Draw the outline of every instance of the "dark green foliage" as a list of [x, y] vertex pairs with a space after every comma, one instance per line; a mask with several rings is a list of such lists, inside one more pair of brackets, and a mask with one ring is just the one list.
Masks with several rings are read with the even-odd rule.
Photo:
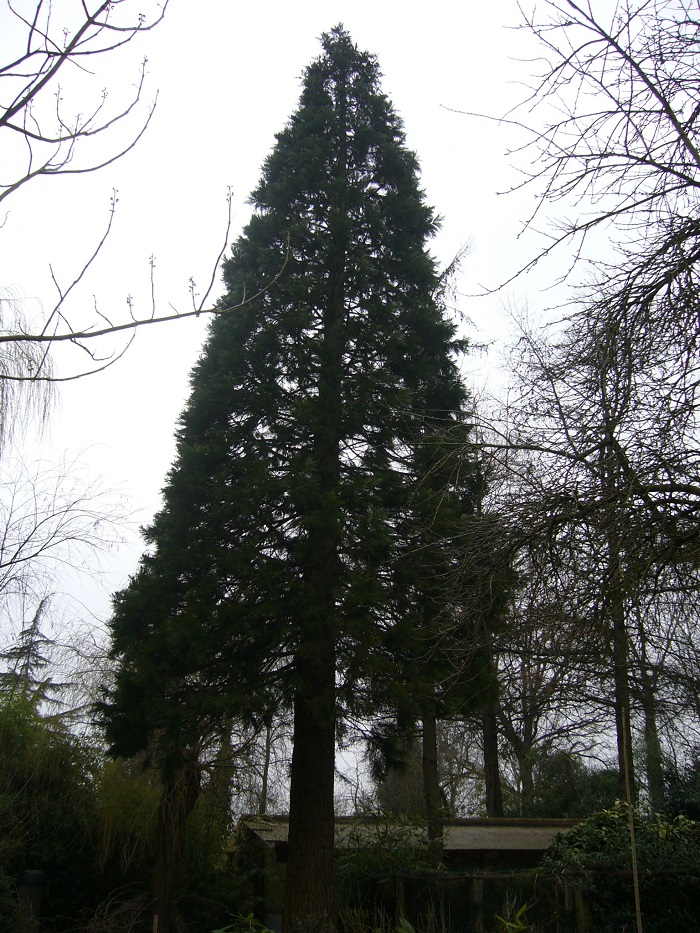
[[[96, 826], [99, 833], [99, 863], [104, 893], [127, 889], [130, 893], [146, 891], [157, 848], [156, 834], [162, 791], [159, 775], [155, 769], [144, 768], [144, 756], [131, 760], [106, 761], [102, 768], [97, 789], [99, 811]], [[229, 799], [216, 774], [204, 784], [184, 827], [183, 849], [176, 894], [176, 910], [179, 920], [191, 930], [208, 931], [224, 922], [232, 910], [235, 888], [224, 852], [231, 830]], [[146, 915], [143, 922], [151, 926]]]
[[252, 913], [247, 914], [238, 914], [233, 918], [233, 922], [219, 929], [213, 931], [213, 933], [273, 933], [267, 927], [254, 917]]
[[115, 749], [132, 753], [155, 731], [186, 735], [195, 718], [218, 717], [236, 693], [236, 712], [246, 710], [245, 697], [262, 706], [277, 694], [281, 668], [289, 685], [300, 638], [326, 621], [317, 617], [321, 582], [311, 570], [320, 544], [331, 542], [335, 641], [348, 688], [388, 659], [380, 651], [396, 622], [397, 559], [411, 549], [405, 528], [420, 509], [424, 522], [440, 508], [436, 482], [422, 492], [415, 480], [433, 461], [431, 435], [459, 424], [466, 398], [453, 357], [460, 346], [438, 303], [439, 279], [424, 244], [437, 224], [417, 184], [415, 156], [405, 148], [401, 123], [378, 88], [378, 69], [373, 57], [358, 52], [342, 29], [324, 38], [325, 55], [308, 69], [299, 109], [282, 132], [251, 200], [256, 212], [225, 266], [226, 307], [262, 291], [248, 306], [215, 319], [200, 361], [192, 374], [192, 394], [180, 421], [177, 458], [164, 491], [165, 505], [145, 535], [154, 548], [127, 589], [115, 597], [113, 654], [121, 661], [107, 727]]
[[15, 930], [16, 886], [24, 870], [43, 871], [44, 879], [41, 903], [42, 917], [56, 929], [73, 928], [102, 904], [109, 910], [122, 909], [121, 901], [113, 892], [142, 892], [152, 862], [154, 830], [160, 787], [156, 779], [143, 770], [141, 763], [108, 762], [86, 741], [74, 735], [52, 717], [41, 717], [30, 695], [17, 690], [13, 695], [0, 698], [0, 924]]
[[343, 828], [337, 852], [336, 878], [338, 889], [338, 904], [341, 911], [351, 908], [373, 911], [381, 902], [379, 884], [396, 873], [419, 871], [428, 871], [432, 869], [432, 858], [424, 821], [377, 813], [360, 818]]
[[562, 751], [541, 757], [534, 769], [534, 790], [533, 799], [527, 811], [521, 815], [529, 817], [558, 818], [583, 818], [613, 805], [617, 796], [618, 786], [617, 771], [591, 768], [577, 755]]
[[679, 766], [672, 762], [667, 762], [663, 770], [664, 780], [664, 809], [671, 816], [684, 816], [694, 820], [700, 821], [700, 749], [696, 748], [691, 758], [684, 765]]
[[5, 870], [0, 860], [0, 933], [16, 933], [19, 925], [19, 906], [16, 894], [16, 888], [11, 877]]
[[[635, 928], [631, 864], [631, 852], [627, 806], [618, 801], [613, 807], [590, 817], [551, 845], [541, 864], [542, 869], [559, 874], [571, 873], [569, 881], [582, 887], [593, 910], [594, 928], [598, 933], [618, 933], [626, 922], [631, 930]], [[680, 929], [695, 929], [700, 911], [699, 883], [700, 879], [700, 824], [682, 817], [671, 819], [659, 814], [651, 813], [643, 815], [635, 814], [635, 832], [644, 928], [649, 933], [673, 933]]]
[[377, 802], [382, 811], [394, 817], [425, 819], [426, 814], [421, 759], [421, 744], [413, 734], [411, 743], [402, 758], [387, 758], [386, 754], [382, 754], [381, 760], [376, 756], [374, 774], [376, 787], [375, 794]]
[[0, 868], [15, 881], [26, 869], [44, 871], [46, 880], [43, 908], [50, 916], [74, 916], [82, 908], [91, 906], [91, 900], [99, 897], [100, 888], [96, 842], [97, 811], [94, 781], [98, 764], [91, 749], [57, 724], [41, 718], [32, 702], [21, 694], [0, 699]]
[[[120, 665], [104, 712], [111, 749], [124, 755], [147, 749], [156, 735], [161, 768], [185, 746], [217, 729], [224, 718], [263, 715], [280, 703], [295, 710], [295, 739], [291, 778], [289, 878], [293, 895], [305, 901], [292, 907], [297, 918], [332, 916], [332, 794], [336, 715], [349, 708], [358, 714], [389, 700], [407, 677], [407, 653], [419, 654], [411, 633], [418, 612], [436, 627], [445, 614], [433, 576], [443, 571], [462, 506], [452, 460], [445, 462], [443, 436], [462, 437], [467, 398], [455, 361], [462, 347], [442, 306], [440, 279], [425, 244], [438, 226], [418, 184], [416, 158], [406, 147], [401, 122], [380, 90], [378, 64], [339, 27], [323, 37], [323, 55], [306, 70], [300, 103], [265, 163], [261, 180], [251, 197], [255, 213], [223, 268], [227, 291], [220, 308], [248, 304], [214, 318], [177, 431], [177, 457], [164, 489], [164, 505], [145, 535], [152, 548], [128, 587], [114, 598], [113, 655]], [[304, 892], [317, 883], [326, 901]]]
[[[406, 534], [408, 544], [399, 571], [398, 600], [404, 625], [398, 626], [392, 646], [399, 674], [387, 699], [379, 697], [376, 705], [384, 714], [370, 729], [367, 755], [381, 804], [394, 812], [419, 814], [427, 819], [433, 839], [440, 840], [442, 818], [448, 810], [441, 780], [438, 740], [440, 721], [460, 723], [480, 713], [497, 694], [496, 672], [491, 659], [491, 640], [512, 588], [514, 576], [507, 553], [500, 547], [497, 521], [480, 515], [480, 499], [486, 483], [478, 463], [457, 457], [449, 438], [435, 439], [423, 453], [431, 459], [415, 480], [422, 493], [417, 507], [421, 518]], [[409, 789], [410, 803], [401, 793]], [[436, 842], [436, 865], [441, 860]]]
[[156, 817], [161, 787], [156, 774], [144, 768], [141, 760], [119, 760], [102, 762], [96, 789], [98, 810], [99, 848], [99, 862], [106, 890], [113, 890], [130, 883], [144, 883], [153, 858]]
[[272, 884], [278, 887], [281, 883], [283, 866], [276, 863], [266, 865], [266, 861], [274, 857], [274, 853], [266, 853], [266, 844], [241, 821], [234, 830], [227, 845], [226, 854], [229, 861], [231, 883], [237, 897], [236, 909], [246, 916], [251, 911], [259, 913], [262, 909], [262, 881], [266, 872], [268, 877], [266, 884], [270, 885], [270, 877], [274, 876]]
[[399, 569], [397, 602], [405, 624], [398, 628], [393, 646], [402, 675], [394, 695], [399, 720], [409, 729], [424, 716], [427, 701], [438, 720], [462, 721], [480, 712], [497, 690], [489, 655], [490, 635], [499, 619], [510, 592], [512, 575], [505, 555], [498, 555], [497, 530], [491, 521], [476, 514], [484, 484], [477, 465], [468, 463], [463, 452], [459, 463], [448, 439], [434, 438], [430, 455], [440, 461], [425, 463], [414, 479], [420, 492], [412, 527], [405, 529], [406, 548]]
[[62, 685], [53, 683], [48, 671], [54, 642], [41, 631], [41, 623], [49, 604], [49, 598], [45, 597], [40, 600], [31, 620], [21, 631], [15, 643], [7, 647], [0, 655], [0, 660], [4, 669], [0, 673], [0, 693], [7, 696], [21, 695], [37, 708], [54, 694]]
[[233, 830], [227, 779], [224, 783], [219, 779], [223, 776], [215, 772], [205, 784], [194, 808], [187, 821], [178, 903], [179, 912], [187, 921], [189, 926], [208, 931], [226, 922], [237, 906], [238, 893], [227, 853], [227, 847]]

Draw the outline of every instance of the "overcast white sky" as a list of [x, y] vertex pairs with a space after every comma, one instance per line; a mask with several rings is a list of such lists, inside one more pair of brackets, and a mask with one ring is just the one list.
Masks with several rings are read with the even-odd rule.
[[[224, 232], [227, 186], [234, 190], [234, 238], [248, 217], [247, 194], [257, 182], [261, 164], [298, 100], [301, 71], [319, 52], [318, 36], [342, 21], [360, 47], [377, 54], [384, 77], [383, 87], [404, 119], [408, 143], [418, 154], [428, 200], [445, 219], [433, 250], [445, 265], [467, 240], [474, 246], [464, 266], [462, 310], [474, 323], [475, 342], [503, 335], [507, 326], [503, 305], [511, 301], [541, 305], [538, 286], [523, 280], [497, 298], [477, 299], [467, 295], [505, 278], [537, 248], [532, 240], [517, 241], [520, 223], [533, 203], [533, 194], [497, 195], [519, 181], [504, 152], [514, 141], [509, 128], [459, 115], [455, 110], [500, 114], [524, 94], [517, 82], [527, 82], [536, 50], [528, 33], [509, 30], [521, 21], [516, 0], [500, 0], [490, 5], [439, 0], [412, 6], [379, 0], [243, 3], [224, 0], [171, 0], [164, 23], [95, 77], [75, 74], [62, 92], [67, 109], [82, 110], [106, 82], [111, 98], [128, 93], [137, 77], [140, 57], [148, 55], [147, 100], [159, 93], [156, 113], [144, 139], [132, 153], [97, 175], [35, 181], [7, 202], [9, 213], [0, 233], [0, 284], [20, 292], [31, 315], [51, 306], [53, 295], [47, 269], [51, 262], [59, 279], [67, 280], [83, 263], [106, 221], [112, 188], [120, 192], [115, 232], [73, 307], [91, 307], [94, 295], [103, 313], [118, 318], [131, 294], [138, 309], [148, 310], [149, 257], [155, 254], [158, 309], [187, 306], [190, 275], [202, 286], [208, 278]], [[89, 471], [130, 494], [140, 524], [149, 522], [173, 454], [173, 430], [188, 390], [188, 374], [201, 346], [205, 322], [200, 319], [140, 331], [126, 357], [105, 373], [62, 386], [50, 434], [37, 456], [79, 455]], [[112, 556], [106, 590], [118, 586], [135, 567], [142, 544], [130, 533], [126, 545]], [[11, 16], [3, 0], [0, 15], [0, 53], [7, 55]], [[77, 594], [99, 613], [108, 613], [108, 598], [86, 592]], [[56, 19], [75, 6], [74, 0], [56, 0]], [[480, 384], [485, 370], [481, 356], [469, 361]]]

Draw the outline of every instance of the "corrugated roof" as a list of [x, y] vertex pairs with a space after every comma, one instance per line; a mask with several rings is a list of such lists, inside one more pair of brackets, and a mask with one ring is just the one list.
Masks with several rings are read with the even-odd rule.
[[[444, 850], [451, 851], [534, 850], [543, 851], [553, 842], [557, 835], [567, 833], [578, 822], [571, 820], [508, 820], [465, 819], [461, 820], [446, 820], [444, 826]], [[288, 822], [286, 818], [248, 818], [243, 819], [244, 824], [262, 840], [269, 844], [288, 842]], [[390, 828], [386, 822], [343, 818], [336, 821], [336, 845], [343, 847], [343, 838], [352, 830], [354, 837], [365, 836], [368, 840]], [[416, 826], [414, 830], [418, 838], [425, 835], [425, 828]]]
[[272, 843], [277, 842], [287, 842], [288, 836], [288, 821], [276, 821], [244, 819], [243, 822], [247, 826], [258, 836], [264, 841]]
[[566, 833], [572, 826], [553, 825], [549, 826], [501, 825], [496, 823], [490, 826], [445, 825], [443, 848], [453, 851], [497, 850], [546, 850], [559, 833]]

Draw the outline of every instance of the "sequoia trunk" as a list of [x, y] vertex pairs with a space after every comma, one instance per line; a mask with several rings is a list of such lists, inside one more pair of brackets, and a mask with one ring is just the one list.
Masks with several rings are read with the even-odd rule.
[[289, 850], [285, 896], [284, 933], [323, 933], [334, 930], [336, 910], [333, 867], [334, 851], [334, 814], [335, 716], [334, 711], [335, 671], [333, 643], [329, 638], [323, 658], [308, 665], [296, 694], [294, 709], [294, 745], [292, 757], [289, 826]]

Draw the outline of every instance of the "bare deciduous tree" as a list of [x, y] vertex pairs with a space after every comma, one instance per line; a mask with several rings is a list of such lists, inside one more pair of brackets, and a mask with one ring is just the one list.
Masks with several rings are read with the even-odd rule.
[[[697, 211], [700, 182], [700, 108], [696, 102], [700, 71], [698, 7], [692, 0], [624, 0], [606, 7], [583, 0], [548, 0], [531, 15], [522, 8], [526, 28], [540, 41], [542, 67], [524, 102], [507, 117], [530, 137], [515, 156], [524, 169], [522, 185], [536, 192], [536, 206], [525, 226], [544, 229], [545, 245], [533, 261], [568, 243], [579, 273], [574, 299], [546, 341], [523, 331], [517, 415], [493, 446], [501, 449], [512, 479], [502, 491], [502, 508], [514, 517], [515, 540], [546, 542], [561, 567], [573, 567], [589, 597], [588, 617], [608, 644], [609, 674], [616, 715], [620, 774], [633, 757], [628, 723], [636, 705], [651, 758], [661, 681], [653, 665], [669, 653], [659, 636], [651, 645], [648, 618], [669, 621], [659, 592], [683, 579], [684, 592], [697, 591], [699, 516], [697, 393], [700, 385], [698, 308], [700, 240]], [[610, 236], [603, 255], [592, 253], [589, 233], [603, 229]]]
[[[164, 18], [169, 0], [150, 0], [145, 9], [130, 0], [99, 0], [57, 5], [48, 0], [5, 0], [7, 24], [5, 39], [9, 49], [7, 62], [0, 63], [0, 141], [4, 154], [0, 186], [0, 202], [7, 202], [17, 191], [40, 178], [88, 174], [109, 166], [134, 148], [148, 128], [156, 106], [156, 94], [150, 102], [145, 99], [146, 59], [142, 60], [135, 82], [107, 91], [92, 72], [143, 34], [155, 28]], [[144, 314], [137, 313], [131, 300], [110, 311], [96, 304], [73, 315], [68, 304], [105, 246], [111, 231], [118, 198], [114, 193], [104, 230], [88, 256], [78, 264], [78, 271], [63, 277], [51, 268], [55, 296], [48, 311], [39, 322], [28, 322], [17, 296], [0, 294], [0, 381], [6, 404], [11, 395], [10, 382], [48, 383], [78, 378], [111, 366], [124, 355], [136, 328], [208, 313], [223, 313], [231, 309], [210, 302], [219, 263], [228, 244], [231, 221], [231, 193], [223, 242], [202, 294], [191, 279], [189, 307], [157, 307], [151, 261], [151, 305]], [[84, 354], [85, 364], [69, 375], [58, 376], [51, 365], [49, 350], [55, 344], [71, 344]], [[124, 335], [126, 342], [116, 347], [104, 341], [111, 335]], [[286, 257], [280, 256], [280, 269]]]
[[95, 573], [97, 568], [87, 560], [88, 553], [96, 555], [121, 541], [117, 527], [125, 518], [125, 509], [119, 498], [107, 493], [96, 484], [81, 477], [74, 464], [61, 463], [52, 465], [37, 463], [27, 465], [21, 458], [8, 456], [3, 459], [0, 474], [0, 605], [32, 593], [38, 602], [64, 567]]
[[536, 188], [536, 207], [527, 224], [533, 225], [556, 204], [573, 216], [555, 219], [545, 251], [568, 239], [581, 246], [586, 234], [599, 225], [613, 225], [621, 252], [629, 258], [628, 274], [636, 269], [642, 294], [653, 300], [658, 288], [678, 278], [680, 268], [670, 268], [664, 281], [659, 262], [665, 247], [673, 252], [685, 242], [684, 252], [693, 251], [696, 231], [692, 221], [700, 180], [700, 109], [697, 105], [697, 87], [700, 65], [697, 49], [698, 25], [696, 4], [690, 0], [622, 0], [607, 7], [608, 12], [595, 13], [590, 0], [549, 0], [529, 16], [521, 5], [525, 27], [540, 42], [542, 69], [532, 83], [530, 94], [510, 116], [530, 137], [519, 154], [525, 185]]
[[[0, 86], [3, 92], [3, 108], [0, 112], [0, 146], [11, 156], [2, 169], [11, 176], [0, 179], [0, 203], [36, 177], [90, 173], [111, 164], [133, 148], [146, 130], [155, 109], [155, 101], [142, 107], [147, 59], [142, 61], [138, 78], [124, 104], [111, 107], [107, 89], [100, 89], [92, 102], [81, 102], [79, 110], [65, 100], [63, 82], [68, 82], [78, 73], [89, 75], [97, 59], [108, 55], [130, 43], [137, 35], [151, 30], [163, 20], [169, 0], [153, 5], [150, 17], [128, 0], [74, 3], [56, 8], [51, 0], [7, 1], [7, 33], [14, 38], [10, 60], [0, 65]], [[117, 131], [140, 107], [146, 111], [134, 133], [129, 127], [127, 139], [119, 138]], [[110, 137], [106, 151], [97, 143]]]
[[595, 318], [586, 305], [570, 314], [566, 322], [545, 335], [522, 329], [516, 366], [517, 386], [500, 438], [487, 441], [493, 453], [500, 456], [508, 478], [492, 496], [492, 507], [509, 516], [513, 550], [518, 554], [539, 553], [538, 561], [521, 564], [521, 575], [531, 581], [538, 562], [549, 568], [538, 599], [540, 608], [556, 611], [572, 637], [571, 647], [585, 663], [585, 696], [605, 719], [606, 710], [614, 710], [620, 779], [634, 760], [630, 724], [638, 725], [643, 739], [649, 792], [658, 802], [660, 757], [659, 726], [664, 709], [679, 708], [667, 662], [677, 650], [674, 607], [682, 597], [687, 607], [698, 593], [698, 551], [697, 422], [683, 384], [668, 380], [668, 370], [651, 354], [643, 367], [624, 322]]

